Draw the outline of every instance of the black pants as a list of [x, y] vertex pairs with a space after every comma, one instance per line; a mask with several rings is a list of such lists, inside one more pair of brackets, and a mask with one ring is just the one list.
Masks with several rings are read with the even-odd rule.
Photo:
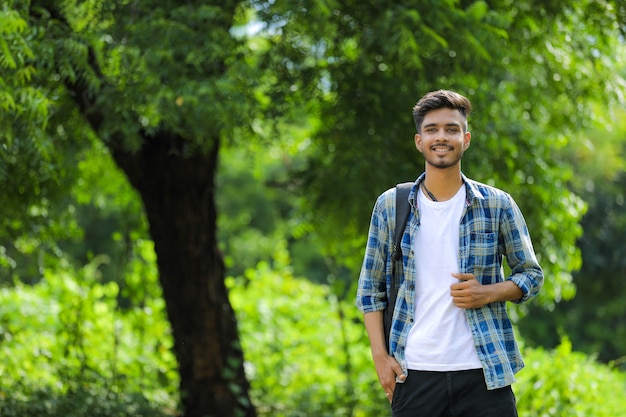
[[517, 417], [516, 402], [514, 395], [510, 386], [494, 390], [487, 390], [482, 369], [448, 372], [414, 371], [409, 370], [406, 382], [396, 384], [392, 405], [392, 417]]

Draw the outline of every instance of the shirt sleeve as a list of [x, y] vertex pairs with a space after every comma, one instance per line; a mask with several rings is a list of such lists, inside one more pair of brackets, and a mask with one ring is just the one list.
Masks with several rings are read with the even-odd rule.
[[523, 303], [536, 296], [543, 285], [544, 279], [543, 271], [537, 260], [526, 223], [521, 211], [513, 199], [508, 195], [509, 204], [503, 212], [503, 217], [501, 223], [502, 249], [507, 259], [507, 263], [511, 269], [511, 274], [507, 279], [512, 281], [520, 288], [523, 294], [522, 298], [513, 302], [519, 303]]
[[390, 198], [394, 198], [390, 190], [380, 196], [377, 200], [372, 213], [364, 257], [358, 283], [356, 302], [357, 308], [363, 313], [383, 310], [387, 304], [387, 261], [390, 243], [388, 220], [390, 216], [396, 216], [391, 212], [388, 202]]

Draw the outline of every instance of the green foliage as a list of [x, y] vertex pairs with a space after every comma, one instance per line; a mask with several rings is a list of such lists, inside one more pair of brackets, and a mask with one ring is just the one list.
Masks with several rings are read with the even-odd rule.
[[[215, 140], [243, 123], [248, 106], [255, 102], [254, 94], [256, 79], [250, 71], [246, 47], [228, 32], [234, 24], [245, 24], [246, 15], [236, 11], [237, 1], [215, 5], [199, 1], [182, 3], [149, 1], [127, 2], [68, 1], [55, 4], [44, 3], [35, 12], [35, 23], [43, 35], [38, 52], [48, 58], [45, 67], [65, 83], [83, 87], [90, 98], [97, 99], [97, 106], [103, 110], [96, 119], [90, 119], [91, 126], [105, 142], [135, 152], [142, 144], [142, 138], [166, 131], [184, 138], [189, 144], [188, 153], [206, 150]], [[61, 94], [60, 101], [69, 98]]]
[[246, 370], [252, 385], [251, 395], [260, 415], [277, 417], [286, 416], [359, 416], [384, 415], [388, 409], [381, 391], [377, 386], [368, 347], [356, 308], [350, 303], [338, 300], [326, 285], [316, 285], [305, 279], [294, 276], [289, 266], [288, 254], [282, 245], [277, 248], [274, 261], [277, 266], [274, 270], [262, 262], [257, 268], [246, 271], [244, 285], [241, 279], [229, 278], [231, 301], [237, 313], [247, 365]]
[[[67, 169], [63, 183], [54, 199], [43, 199], [22, 214], [23, 218], [15, 217], [10, 220], [17, 228], [12, 234], [5, 230], [0, 241], [4, 248], [0, 260], [5, 267], [0, 272], [0, 282], [9, 283], [16, 279], [26, 282], [36, 282], [40, 279], [44, 268], [50, 268], [63, 260], [78, 268], [98, 255], [101, 259], [99, 269], [105, 281], [114, 280], [121, 285], [129, 259], [133, 256], [133, 242], [147, 237], [147, 225], [139, 198], [122, 173], [115, 165], [108, 151], [101, 142], [87, 140], [84, 148], [74, 151], [67, 159], [73, 159], [73, 167]], [[51, 195], [48, 188], [45, 195]]]
[[[70, 268], [53, 271], [47, 270], [40, 282], [32, 286], [16, 283], [14, 288], [3, 288], [0, 292], [0, 349], [3, 359], [0, 370], [3, 377], [0, 383], [0, 415], [114, 416], [119, 415], [166, 415], [155, 407], [171, 406], [175, 395], [177, 377], [171, 337], [165, 316], [164, 304], [157, 287], [154, 254], [149, 242], [138, 242], [145, 257], [136, 260], [135, 282], [130, 279], [123, 290], [114, 282], [100, 282], [97, 259], [73, 275]], [[118, 301], [123, 295], [131, 299], [135, 307], [127, 309], [120, 308]], [[152, 289], [151, 293], [132, 291], [134, 287]]]
[[626, 408], [626, 375], [604, 365], [600, 365], [591, 357], [578, 352], [572, 352], [571, 342], [565, 338], [554, 351], [545, 351], [541, 349], [527, 349], [525, 356], [527, 367], [520, 374], [519, 382], [514, 386], [520, 415], [526, 415], [538, 417], [610, 417], [621, 415]]
[[[36, 70], [33, 64], [34, 53], [28, 41], [31, 33], [26, 19], [15, 9], [17, 5], [12, 0], [3, 0], [0, 12], [0, 111], [0, 126], [2, 126], [0, 154], [4, 163], [10, 162], [11, 152], [20, 140], [32, 146], [32, 152], [38, 155], [43, 159], [50, 158], [53, 151], [51, 144], [45, 137], [43, 133], [47, 123], [49, 102], [43, 91], [31, 85]], [[6, 175], [5, 165], [0, 165], [0, 175]]]
[[292, 158], [289, 154], [276, 147], [272, 147], [266, 152], [256, 152], [251, 149], [239, 148], [227, 149], [222, 152], [221, 159], [222, 169], [218, 175], [218, 209], [225, 215], [220, 218], [218, 230], [228, 265], [234, 275], [241, 275], [246, 268], [263, 260], [270, 260], [275, 247], [288, 231], [284, 219], [288, 218], [293, 210], [292, 204], [293, 198], [286, 186], [281, 184], [281, 178], [286, 172], [283, 158]]
[[626, 294], [623, 279], [626, 268], [626, 249], [622, 243], [626, 230], [626, 215], [624, 211], [626, 183], [626, 160], [624, 156], [626, 148], [626, 119], [622, 108], [604, 115], [593, 129], [585, 132], [586, 140], [577, 147], [570, 150], [568, 158], [576, 168], [577, 174], [573, 182], [573, 188], [588, 201], [589, 208], [582, 220], [584, 232], [578, 243], [583, 259], [582, 268], [573, 276], [578, 295], [572, 300], [558, 304], [549, 312], [533, 309], [526, 319], [520, 321], [520, 326], [529, 343], [546, 347], [556, 346], [559, 342], [559, 334], [567, 334], [576, 349], [595, 355], [604, 362], [615, 363], [626, 369], [626, 324], [624, 320], [623, 307]]
[[219, 172], [217, 178], [218, 191], [216, 196], [218, 209], [222, 214], [218, 221], [219, 240], [231, 275], [236, 276], [243, 275], [245, 270], [262, 261], [271, 262], [275, 248], [286, 239], [293, 257], [293, 266], [297, 274], [317, 282], [325, 282], [330, 271], [323, 250], [324, 246], [319, 240], [305, 213], [308, 203], [306, 197], [301, 197], [298, 191], [299, 184], [292, 176], [293, 169], [300, 169], [305, 165], [310, 145], [309, 126], [304, 122], [298, 129], [294, 126], [280, 127], [289, 131], [291, 135], [280, 141], [273, 141], [272, 130], [265, 124], [259, 124], [257, 134], [259, 140], [253, 139], [241, 146], [226, 148], [221, 152]]
[[[37, 245], [37, 240], [42, 237], [59, 238], [60, 225], [68, 217], [68, 213], [55, 205], [62, 190], [60, 182], [72, 174], [71, 166], [65, 166], [68, 144], [63, 140], [52, 141], [48, 135], [51, 102], [46, 89], [33, 81], [39, 76], [34, 62], [35, 52], [31, 43], [33, 31], [23, 13], [26, 2], [2, 0], [0, 10], [0, 189], [0, 204], [3, 208], [3, 215], [0, 221], [0, 235], [13, 241], [26, 234], [22, 242], [25, 249]], [[0, 262], [6, 265], [14, 265], [14, 260], [6, 253], [12, 251], [1, 242], [0, 247]]]
[[95, 256], [106, 256], [99, 268], [105, 282], [113, 280], [122, 286], [127, 272], [130, 278], [137, 276], [127, 269], [132, 258], [135, 250], [141, 250], [141, 245], [135, 245], [136, 241], [149, 238], [148, 228], [140, 198], [121, 171], [115, 165], [108, 151], [101, 142], [94, 142], [93, 146], [84, 148], [77, 156], [77, 178], [68, 197], [68, 203], [73, 207], [77, 224], [82, 232], [78, 238], [67, 238], [58, 245], [73, 264], [80, 265], [88, 262]]
[[[120, 290], [116, 284], [99, 282], [97, 262], [87, 265], [75, 275], [68, 272], [46, 273], [44, 280], [32, 287], [21, 284], [0, 290], [0, 350], [3, 360], [0, 366], [0, 414], [4, 416], [112, 417], [125, 416], [165, 417], [175, 415], [176, 375], [167, 323], [155, 279], [153, 250], [148, 242], [139, 243], [143, 257], [136, 265], [126, 293], [138, 307], [123, 310], [117, 303]], [[284, 243], [276, 245], [273, 268], [262, 262], [257, 268], [248, 270], [243, 277], [228, 279], [231, 300], [238, 313], [242, 342], [246, 355], [246, 369], [252, 385], [252, 396], [259, 415], [276, 417], [373, 416], [388, 415], [389, 406], [377, 381], [361, 316], [352, 303], [339, 300], [327, 285], [318, 285], [294, 275]], [[598, 417], [619, 415], [626, 405], [626, 374], [596, 363], [592, 357], [572, 351], [567, 339], [554, 351], [527, 348], [524, 353], [526, 364], [514, 386], [521, 415], [544, 417], [594, 416]]]
[[50, 389], [38, 389], [30, 395], [28, 399], [22, 399], [9, 395], [5, 398], [0, 399], [0, 412], [3, 417], [21, 417], [25, 416], [34, 417], [125, 417], [129, 416], [138, 417], [170, 417], [175, 415], [167, 410], [150, 403], [141, 393], [131, 394], [120, 392], [111, 392], [106, 387], [90, 387], [86, 388], [80, 387], [77, 391], [60, 396], [58, 392]]
[[[82, 147], [90, 148], [94, 139], [76, 120], [76, 112], [61, 99], [65, 97], [58, 75], [49, 73], [47, 68], [52, 39], [45, 37], [43, 28], [37, 27], [28, 16], [30, 2], [17, 2], [3, 0], [0, 15], [2, 36], [0, 42], [6, 45], [0, 64], [0, 98], [0, 133], [0, 203], [4, 208], [4, 215], [0, 221], [0, 264], [6, 267], [2, 274], [2, 281], [9, 282], [16, 277], [32, 283], [40, 278], [42, 267], [58, 261], [63, 255], [59, 242], [80, 238], [81, 232], [76, 220], [75, 206], [67, 194], [80, 174], [76, 160], [80, 159]], [[85, 53], [85, 48], [69, 41], [66, 53]], [[42, 11], [33, 5], [33, 10]]]

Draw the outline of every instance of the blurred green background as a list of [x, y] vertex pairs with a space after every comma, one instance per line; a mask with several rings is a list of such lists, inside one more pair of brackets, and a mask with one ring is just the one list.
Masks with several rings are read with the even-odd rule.
[[160, 135], [175, 137], [180, 147], [170, 149], [182, 161], [219, 150], [213, 189], [218, 218], [212, 227], [227, 271], [210, 279], [224, 280], [237, 320], [253, 412], [261, 416], [378, 416], [390, 413], [371, 362], [368, 340], [353, 301], [371, 210], [378, 193], [420, 174], [424, 164], [413, 144], [412, 106], [428, 90], [451, 88], [469, 97], [475, 109], [469, 121], [473, 140], [462, 167], [466, 175], [510, 192], [526, 217], [547, 282], [539, 298], [526, 306], [511, 306], [527, 364], [514, 386], [521, 416], [617, 416], [626, 411], [626, 213], [624, 209], [626, 188], [626, 5], [621, 1], [321, 1], [192, 1], [0, 0], [0, 416], [196, 416], [183, 408], [179, 373], [150, 223], [145, 213], [146, 195], [134, 188], [116, 156], [137, 154]]

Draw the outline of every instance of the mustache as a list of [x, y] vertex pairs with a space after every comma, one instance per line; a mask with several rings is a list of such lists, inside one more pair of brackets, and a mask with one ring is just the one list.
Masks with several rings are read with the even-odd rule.
[[430, 148], [442, 147], [446, 147], [450, 149], [454, 149], [454, 147], [447, 143], [441, 143], [443, 142], [432, 144]]

